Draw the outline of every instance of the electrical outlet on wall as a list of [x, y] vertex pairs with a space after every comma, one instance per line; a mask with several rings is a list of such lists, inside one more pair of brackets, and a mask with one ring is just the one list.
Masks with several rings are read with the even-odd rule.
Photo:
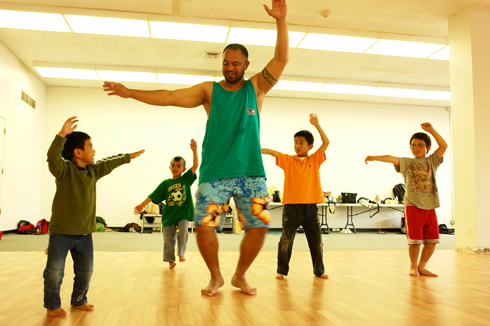
[[469, 226], [467, 226], [466, 231], [466, 233], [468, 236], [471, 235], [471, 227]]

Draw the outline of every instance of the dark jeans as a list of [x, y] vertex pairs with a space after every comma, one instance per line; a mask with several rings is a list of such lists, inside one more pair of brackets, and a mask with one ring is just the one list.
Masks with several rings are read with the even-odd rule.
[[323, 253], [323, 246], [322, 242], [320, 224], [318, 220], [318, 210], [316, 204], [288, 204], [283, 207], [282, 226], [283, 230], [278, 247], [278, 264], [277, 273], [287, 276], [289, 269], [289, 262], [291, 257], [293, 244], [296, 232], [299, 226], [302, 225], [307, 239], [312, 259], [314, 274], [319, 277], [324, 274]]
[[71, 305], [75, 306], [79, 306], [87, 303], [87, 294], [91, 277], [93, 272], [93, 250], [92, 235], [68, 235], [49, 233], [49, 240], [47, 262], [44, 272], [44, 307], [48, 309], [55, 309], [61, 307], [60, 290], [61, 285], [64, 275], [65, 261], [69, 250], [75, 265], [73, 265], [75, 274], [71, 301]]

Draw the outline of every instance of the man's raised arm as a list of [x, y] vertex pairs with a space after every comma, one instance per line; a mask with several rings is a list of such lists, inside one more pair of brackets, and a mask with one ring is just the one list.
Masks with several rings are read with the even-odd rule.
[[258, 87], [260, 94], [264, 95], [276, 85], [284, 70], [289, 60], [289, 38], [286, 20], [287, 12], [286, 0], [272, 0], [272, 7], [270, 10], [265, 4], [264, 7], [268, 14], [276, 20], [277, 32], [277, 36], [274, 57], [259, 74], [255, 75], [251, 78], [252, 82]]
[[109, 82], [105, 81], [103, 85], [104, 91], [108, 92], [108, 95], [116, 95], [123, 98], [131, 98], [144, 103], [153, 105], [164, 106], [174, 106], [188, 108], [193, 108], [200, 105], [204, 105], [208, 102], [207, 89], [208, 88], [212, 89], [212, 83], [208, 82], [201, 83], [188, 88], [171, 91], [165, 90], [145, 91], [130, 89], [119, 83]]

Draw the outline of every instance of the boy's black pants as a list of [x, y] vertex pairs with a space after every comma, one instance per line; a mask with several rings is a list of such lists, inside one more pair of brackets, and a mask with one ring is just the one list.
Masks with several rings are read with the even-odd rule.
[[287, 276], [289, 269], [289, 262], [291, 257], [293, 244], [296, 232], [299, 226], [303, 226], [304, 231], [307, 239], [312, 259], [314, 274], [319, 277], [324, 274], [323, 253], [323, 248], [320, 224], [318, 220], [318, 209], [316, 204], [288, 204], [283, 207], [282, 226], [283, 231], [278, 246], [278, 264], [277, 273]]

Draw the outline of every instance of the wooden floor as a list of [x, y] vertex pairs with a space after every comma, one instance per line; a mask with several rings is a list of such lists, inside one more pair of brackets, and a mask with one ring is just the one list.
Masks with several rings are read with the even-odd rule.
[[95, 305], [95, 312], [70, 310], [69, 305], [73, 274], [71, 258], [68, 258], [62, 290], [62, 307], [68, 311], [68, 318], [49, 318], [42, 306], [42, 274], [46, 256], [40, 252], [0, 252], [0, 326], [70, 325], [113, 326], [134, 325], [361, 325], [490, 325], [490, 255], [467, 254], [448, 250], [437, 250], [428, 268], [439, 274], [440, 278], [408, 277], [408, 253], [403, 251], [325, 251], [326, 270], [331, 279], [323, 280], [313, 276], [309, 252], [294, 252], [288, 280], [279, 281], [275, 279], [276, 253], [264, 252], [259, 255], [248, 274], [249, 283], [258, 288], [258, 294], [252, 297], [242, 294], [229, 284], [237, 261], [238, 253], [220, 253], [221, 265], [226, 283], [217, 296], [209, 298], [200, 295], [200, 289], [208, 283], [208, 272], [199, 253], [187, 252], [187, 262], [177, 265], [175, 270], [168, 270], [168, 264], [162, 262], [162, 254], [157, 252], [95, 252], [95, 269], [89, 293], [89, 302]]

